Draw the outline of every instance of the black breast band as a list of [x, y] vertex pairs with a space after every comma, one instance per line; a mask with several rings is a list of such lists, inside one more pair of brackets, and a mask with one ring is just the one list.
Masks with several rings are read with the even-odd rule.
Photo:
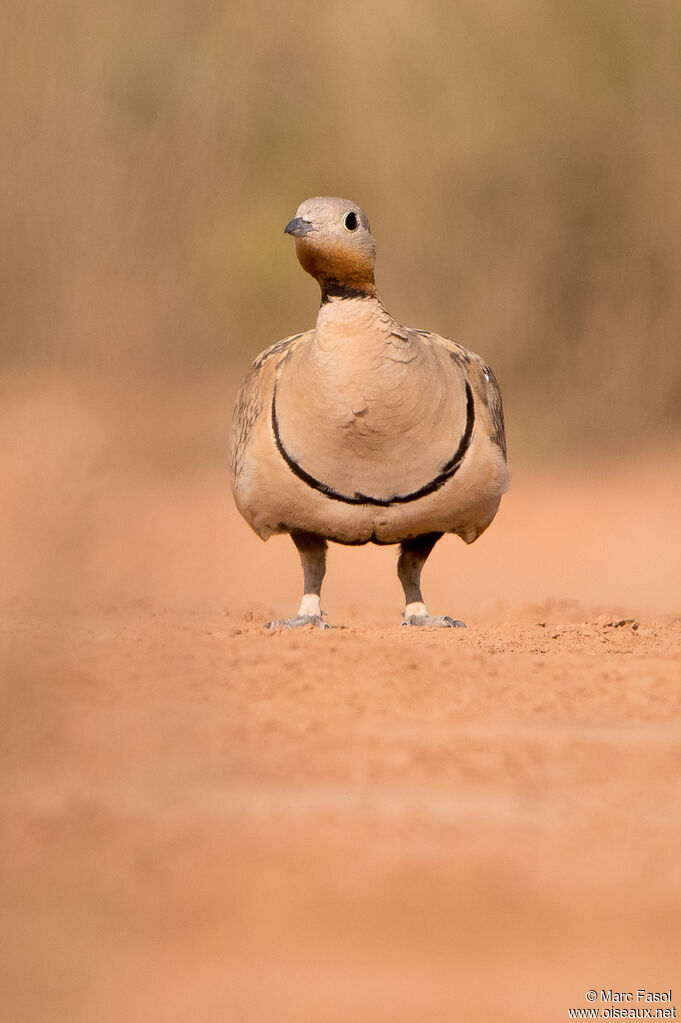
[[466, 380], [466, 425], [459, 444], [452, 458], [445, 463], [438, 474], [426, 484], [418, 489], [406, 494], [400, 494], [387, 498], [377, 498], [357, 492], [351, 495], [341, 493], [311, 475], [286, 450], [280, 435], [276, 407], [276, 383], [274, 390], [271, 409], [271, 418], [274, 437], [278, 451], [292, 472], [306, 484], [330, 499], [354, 505], [368, 505], [386, 507], [396, 504], [404, 504], [421, 498], [436, 491], [458, 471], [471, 443], [475, 417], [474, 400], [470, 385]]

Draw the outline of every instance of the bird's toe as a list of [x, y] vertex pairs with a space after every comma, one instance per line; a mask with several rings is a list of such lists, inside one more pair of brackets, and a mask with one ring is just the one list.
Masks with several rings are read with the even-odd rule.
[[409, 615], [404, 618], [401, 626], [415, 626], [435, 628], [466, 628], [466, 624], [449, 616]]
[[276, 630], [297, 628], [307, 626], [327, 630], [331, 628], [329, 624], [323, 620], [322, 615], [300, 615], [286, 620], [275, 620], [266, 622], [264, 627], [268, 629]]

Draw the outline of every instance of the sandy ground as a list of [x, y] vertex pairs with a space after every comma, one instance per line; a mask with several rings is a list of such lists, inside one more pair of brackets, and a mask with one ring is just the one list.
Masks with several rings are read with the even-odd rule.
[[5, 1023], [422, 1023], [563, 1020], [594, 989], [669, 991], [681, 1005], [681, 701], [680, 447], [665, 441], [638, 453], [541, 467], [515, 462], [513, 487], [489, 533], [469, 549], [452, 537], [440, 542], [423, 575], [430, 610], [465, 619], [468, 630], [400, 630], [401, 600], [393, 549], [332, 549], [323, 603], [335, 630], [269, 634], [260, 623], [296, 610], [300, 585], [297, 557], [288, 540], [257, 541], [230, 505], [223, 445], [230, 403], [223, 380], [174, 386], [131, 381], [112, 389], [7, 377], [1, 388], [2, 466], [2, 918], [0, 1019]]

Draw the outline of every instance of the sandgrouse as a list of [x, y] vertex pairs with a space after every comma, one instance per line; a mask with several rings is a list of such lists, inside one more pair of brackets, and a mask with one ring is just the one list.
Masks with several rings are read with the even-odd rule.
[[304, 575], [304, 592], [297, 616], [268, 626], [294, 627], [309, 624], [326, 628], [319, 605], [328, 541], [344, 544], [401, 544], [397, 570], [406, 600], [403, 624], [448, 627], [463, 625], [448, 616], [429, 616], [421, 595], [421, 569], [438, 539], [447, 531], [471, 543], [491, 524], [508, 483], [502, 400], [493, 372], [479, 356], [455, 342], [424, 330], [404, 327], [388, 313], [377, 296], [374, 278], [375, 246], [366, 215], [355, 203], [340, 198], [318, 197], [305, 201], [284, 230], [294, 237], [299, 263], [321, 286], [321, 304], [315, 328], [277, 342], [257, 357], [239, 393], [233, 417], [231, 464], [234, 498], [243, 517], [263, 540], [276, 533], [289, 533], [299, 552]]

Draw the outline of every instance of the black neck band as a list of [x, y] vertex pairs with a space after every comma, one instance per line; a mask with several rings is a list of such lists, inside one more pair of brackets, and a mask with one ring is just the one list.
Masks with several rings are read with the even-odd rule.
[[321, 304], [323, 305], [329, 302], [333, 299], [362, 299], [371, 297], [370, 292], [344, 284], [333, 278], [329, 278], [321, 281]]

